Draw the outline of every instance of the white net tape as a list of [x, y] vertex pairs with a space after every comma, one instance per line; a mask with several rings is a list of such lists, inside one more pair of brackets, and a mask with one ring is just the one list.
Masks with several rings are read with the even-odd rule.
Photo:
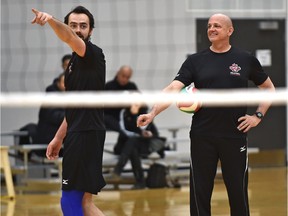
[[156, 103], [174, 103], [178, 101], [199, 101], [206, 106], [219, 106], [256, 105], [262, 102], [270, 102], [274, 105], [284, 105], [288, 103], [288, 89], [278, 89], [274, 92], [256, 89], [238, 90], [228, 90], [199, 91], [193, 95], [174, 93], [165, 93], [158, 91], [143, 91], [142, 93], [124, 92], [107, 92], [109, 91], [101, 92], [83, 92], [49, 93], [1, 93], [0, 98], [0, 105], [3, 107], [27, 107], [44, 106], [51, 107], [55, 106], [60, 107], [60, 106], [71, 107], [102, 107], [103, 105], [107, 107], [113, 107], [133, 104], [134, 103], [143, 103], [148, 105], [152, 105]]

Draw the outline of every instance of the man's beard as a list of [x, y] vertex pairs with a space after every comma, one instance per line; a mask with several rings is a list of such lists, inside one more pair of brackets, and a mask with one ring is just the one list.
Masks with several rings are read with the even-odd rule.
[[83, 41], [88, 42], [90, 40], [90, 36], [88, 35], [85, 39], [84, 36], [81, 34], [77, 34], [79, 38], [80, 37]]
[[83, 39], [84, 42], [86, 42], [90, 41], [90, 36], [86, 37], [88, 38]]

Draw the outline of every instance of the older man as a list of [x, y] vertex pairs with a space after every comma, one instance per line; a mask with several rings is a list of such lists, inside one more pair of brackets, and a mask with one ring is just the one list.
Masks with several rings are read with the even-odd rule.
[[[247, 114], [247, 107], [202, 107], [199, 111], [194, 114], [190, 132], [191, 148], [191, 168], [190, 191], [190, 211], [193, 216], [211, 216], [211, 205], [210, 205], [218, 161], [221, 161], [223, 178], [228, 192], [231, 216], [249, 216], [248, 196], [247, 189], [248, 185], [247, 158], [247, 132], [252, 128], [257, 126], [262, 120], [270, 105], [269, 103], [260, 103], [254, 114]], [[248, 87], [248, 80], [252, 81], [261, 89], [266, 89], [274, 91], [274, 86], [267, 74], [263, 70], [258, 60], [247, 52], [230, 45], [230, 37], [234, 30], [232, 22], [230, 18], [223, 14], [215, 14], [210, 17], [207, 27], [207, 34], [211, 44], [209, 48], [193, 55], [189, 56], [182, 66], [174, 79], [163, 91], [168, 92], [180, 91], [184, 86], [188, 86], [193, 82], [196, 88], [200, 89], [226, 89], [228, 90]], [[142, 115], [138, 118], [138, 126], [143, 126], [148, 124], [152, 121], [154, 117], [167, 108], [171, 104], [156, 104], [148, 114]]]

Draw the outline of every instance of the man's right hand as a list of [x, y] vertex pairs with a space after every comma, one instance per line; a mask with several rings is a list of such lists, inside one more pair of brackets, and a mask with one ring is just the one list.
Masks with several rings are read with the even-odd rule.
[[53, 160], [58, 158], [59, 156], [59, 152], [62, 146], [62, 142], [61, 140], [57, 140], [55, 137], [49, 144], [47, 147], [46, 154], [46, 156], [49, 160]]
[[153, 116], [149, 113], [147, 114], [143, 114], [138, 116], [137, 121], [137, 127], [140, 127], [145, 126], [152, 122], [153, 118]]
[[35, 15], [34, 19], [31, 22], [32, 24], [36, 23], [42, 26], [46, 24], [47, 22], [53, 18], [50, 14], [43, 12], [41, 12], [36, 9], [32, 8], [32, 11]]

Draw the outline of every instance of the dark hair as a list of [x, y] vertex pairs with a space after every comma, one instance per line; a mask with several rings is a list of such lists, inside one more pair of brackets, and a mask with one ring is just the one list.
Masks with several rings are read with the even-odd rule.
[[81, 14], [86, 14], [88, 16], [90, 25], [90, 29], [93, 29], [94, 27], [94, 18], [92, 14], [91, 14], [89, 10], [82, 6], [78, 6], [73, 9], [66, 15], [64, 19], [64, 23], [68, 25], [68, 21], [69, 17], [72, 13]]
[[66, 60], [70, 60], [72, 57], [72, 55], [71, 54], [67, 54], [63, 56], [61, 62], [62, 60], [62, 63], [63, 65]]

